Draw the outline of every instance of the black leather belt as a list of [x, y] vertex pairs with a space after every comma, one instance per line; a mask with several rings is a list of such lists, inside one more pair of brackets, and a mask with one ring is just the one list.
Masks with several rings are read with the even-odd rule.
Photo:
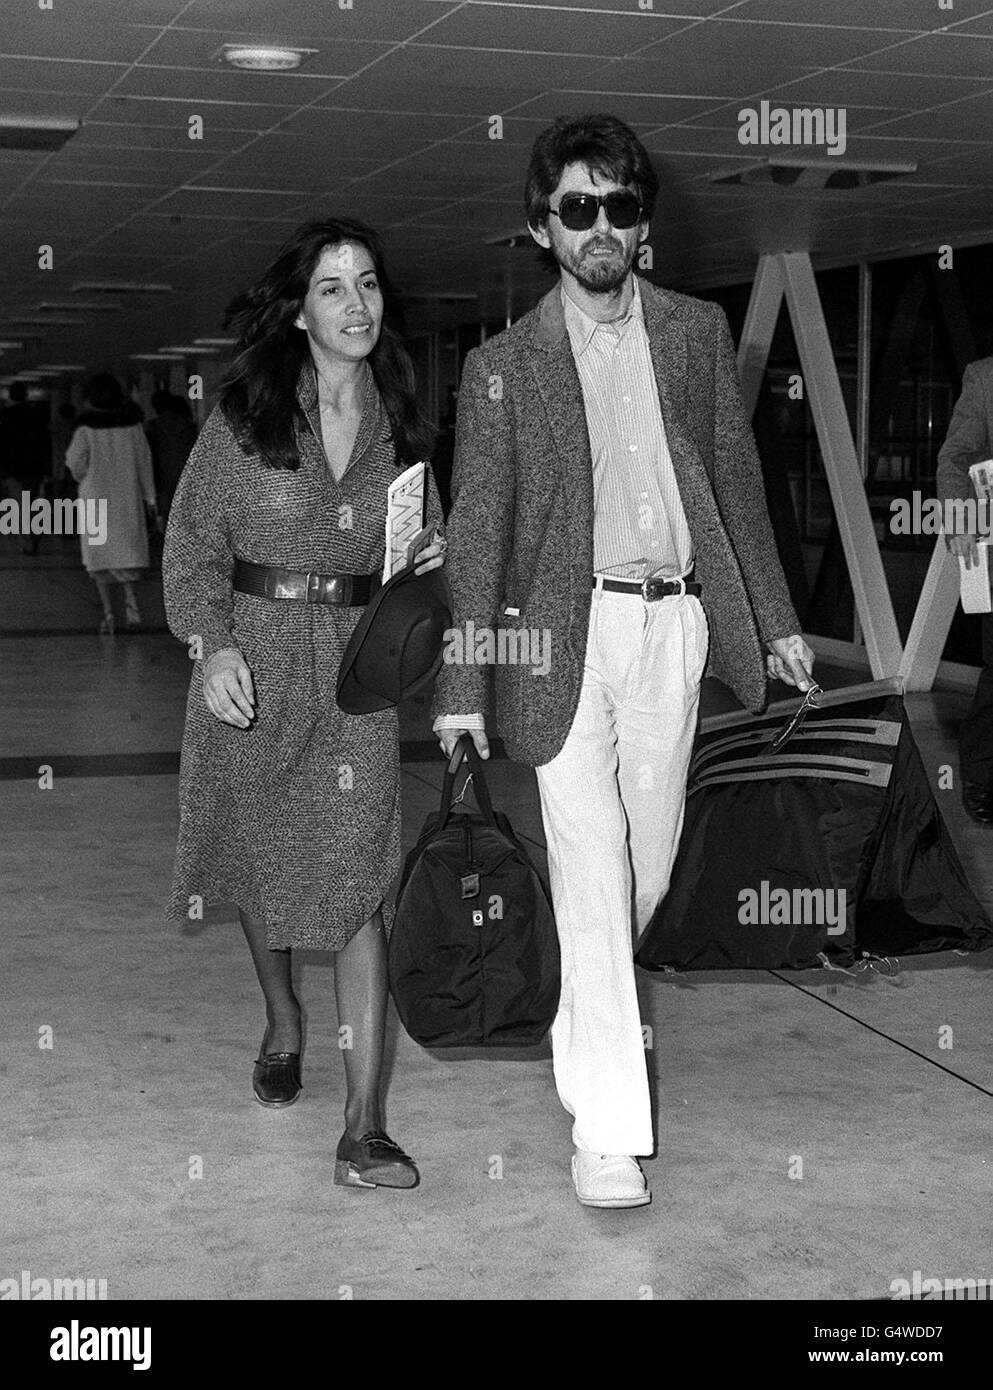
[[[702, 586], [693, 580], [693, 571], [683, 579], [665, 580], [660, 577], [649, 577], [642, 581], [602, 578], [602, 588], [611, 591], [639, 595], [650, 603], [665, 597], [684, 594], [699, 597], [702, 591]], [[597, 586], [598, 576], [593, 576], [593, 588]]]
[[306, 602], [358, 607], [366, 605], [381, 584], [380, 575], [324, 574], [298, 571], [282, 567], [261, 565], [236, 559], [232, 579], [234, 589], [241, 593], [276, 600], [293, 600]]

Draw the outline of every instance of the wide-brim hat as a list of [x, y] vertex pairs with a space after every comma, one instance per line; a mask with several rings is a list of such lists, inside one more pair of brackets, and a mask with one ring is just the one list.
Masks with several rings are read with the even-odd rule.
[[451, 595], [446, 575], [440, 567], [418, 576], [411, 567], [392, 577], [371, 599], [351, 636], [340, 664], [336, 693], [337, 706], [349, 714], [363, 714], [395, 706], [430, 683], [441, 667], [444, 633], [451, 625]]

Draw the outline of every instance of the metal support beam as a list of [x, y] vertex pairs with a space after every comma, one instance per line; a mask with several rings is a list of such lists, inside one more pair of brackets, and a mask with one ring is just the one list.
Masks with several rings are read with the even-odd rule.
[[778, 257], [768, 253], [760, 258], [738, 347], [737, 362], [746, 414], [750, 420], [753, 416], [765, 371], [785, 289]]
[[958, 563], [948, 550], [944, 536], [938, 536], [921, 592], [899, 669], [908, 690], [924, 691], [932, 689], [960, 593]]
[[855, 602], [873, 675], [877, 680], [898, 673], [902, 649], [892, 604], [824, 316], [809, 254], [802, 251], [777, 255], [801, 363], [801, 367], [852, 584]]

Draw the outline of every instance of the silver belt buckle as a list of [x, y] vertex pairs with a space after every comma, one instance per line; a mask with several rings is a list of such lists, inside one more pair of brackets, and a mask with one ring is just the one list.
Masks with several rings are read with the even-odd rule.
[[315, 572], [307, 572], [306, 601], [309, 603], [314, 603], [318, 601], [320, 590], [319, 575]]

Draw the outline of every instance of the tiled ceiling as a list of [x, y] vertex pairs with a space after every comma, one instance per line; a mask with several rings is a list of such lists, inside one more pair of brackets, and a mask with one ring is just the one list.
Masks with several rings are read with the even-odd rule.
[[[557, 114], [606, 108], [632, 123], [657, 161], [664, 187], [653, 229], [657, 279], [687, 289], [747, 279], [762, 249], [809, 249], [822, 264], [993, 238], [993, 194], [988, 151], [993, 139], [993, 3], [974, 0], [713, 0], [526, 0], [325, 0], [56, 0], [45, 10], [32, 0], [4, 0], [0, 33], [0, 115], [78, 118], [82, 127], [61, 151], [46, 154], [0, 150], [0, 341], [38, 333], [43, 341], [2, 353], [0, 375], [52, 361], [123, 366], [129, 354], [218, 333], [223, 307], [303, 217], [337, 211], [368, 219], [383, 232], [413, 328], [504, 314], [509, 292], [514, 315], [526, 309], [547, 282], [529, 251], [486, 244], [521, 227], [522, 176], [533, 137]], [[916, 175], [862, 189], [822, 191], [716, 186], [709, 175], [765, 153], [738, 143], [738, 111], [766, 99], [775, 105], [846, 107], [848, 159], [917, 162]], [[173, 285], [170, 295], [128, 297], [115, 312], [81, 312], [81, 324], [26, 329], [10, 320], [38, 315], [40, 301], [65, 301], [77, 280], [122, 278]], [[296, 74], [259, 74], [223, 68], [214, 57], [223, 42], [276, 40], [318, 50]], [[37, 268], [41, 244], [54, 247], [54, 269]], [[203, 140], [188, 139], [190, 116], [203, 117]], [[493, 115], [504, 117], [503, 139], [488, 138]], [[477, 293], [478, 303], [444, 300]]]

